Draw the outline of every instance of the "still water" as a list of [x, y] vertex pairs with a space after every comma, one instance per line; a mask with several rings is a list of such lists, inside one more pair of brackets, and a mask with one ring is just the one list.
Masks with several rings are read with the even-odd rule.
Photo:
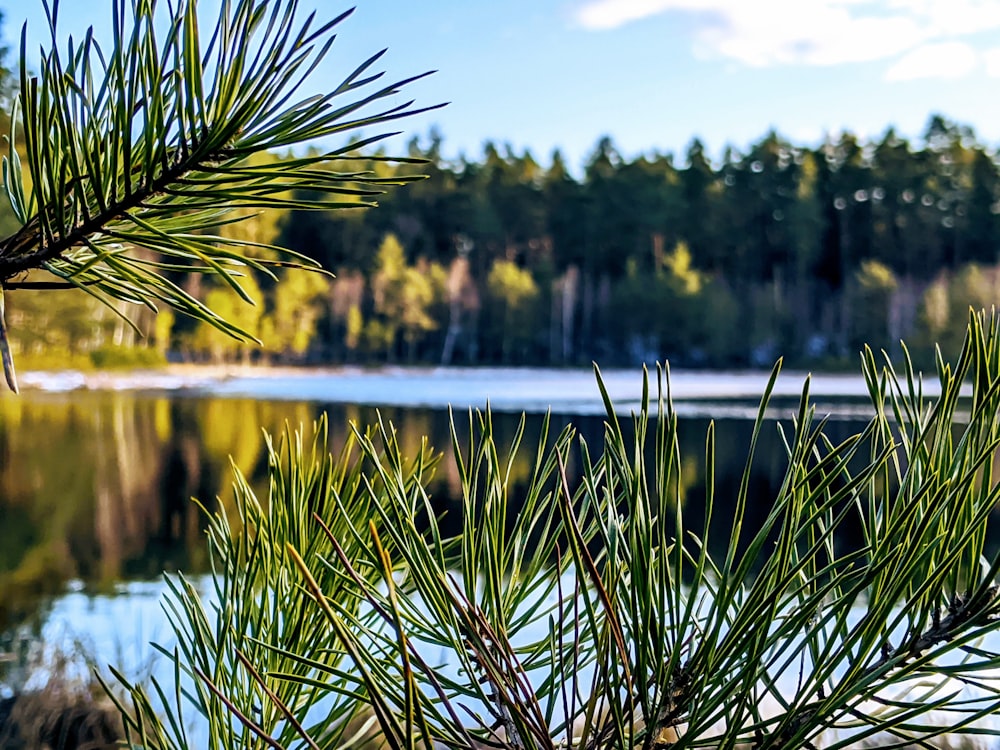
[[[510, 443], [526, 408], [526, 434], [512, 473], [512, 492], [515, 497], [529, 478], [544, 409], [551, 404], [554, 431], [571, 421], [590, 446], [600, 446], [605, 428], [600, 394], [590, 373], [434, 371], [414, 375], [396, 371], [292, 378], [232, 378], [219, 382], [137, 383], [123, 391], [119, 382], [101, 390], [62, 390], [67, 379], [40, 381], [47, 388], [0, 400], [0, 631], [49, 643], [56, 641], [78, 643], [99, 663], [115, 662], [132, 672], [142, 666], [147, 641], [161, 639], [168, 632], [158, 606], [163, 571], [181, 571], [196, 576], [208, 571], [203, 514], [190, 499], [197, 496], [210, 510], [231, 491], [230, 457], [262, 492], [266, 486], [266, 456], [262, 432], [279, 433], [285, 425], [309, 424], [326, 413], [334, 451], [344, 442], [350, 424], [366, 425], [381, 417], [395, 424], [404, 453], [414, 456], [424, 435], [436, 449], [450, 449], [449, 399], [461, 409], [492, 402], [494, 431], [500, 446]], [[759, 392], [767, 376], [678, 378], [684, 508], [700, 518], [705, 437], [710, 418], [716, 421], [716, 503], [725, 518], [724, 502], [736, 496], [756, 407], [750, 393]], [[785, 469], [784, 452], [775, 424], [789, 421], [802, 380], [787, 378], [761, 439], [751, 481], [751, 517], [765, 514]], [[856, 397], [863, 386], [856, 380], [829, 383], [818, 410], [835, 416], [827, 432], [835, 442], [863, 429], [870, 407]], [[455, 505], [460, 486], [452, 462], [444, 460], [429, 488], [436, 507], [444, 512]], [[608, 375], [609, 390], [625, 414], [636, 407], [641, 393], [641, 376], [633, 372]]]

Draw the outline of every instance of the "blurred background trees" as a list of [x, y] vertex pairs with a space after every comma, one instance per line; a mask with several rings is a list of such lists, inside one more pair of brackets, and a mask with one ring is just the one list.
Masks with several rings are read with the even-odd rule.
[[[730, 147], [714, 162], [696, 137], [681, 155], [653, 153], [626, 160], [609, 137], [601, 138], [578, 173], [556, 151], [546, 160], [487, 141], [480, 157], [443, 158], [443, 135], [435, 131], [409, 142], [408, 155], [427, 164], [395, 164], [373, 159], [363, 166], [379, 177], [421, 173], [429, 177], [380, 199], [380, 211], [268, 211], [222, 228], [225, 233], [260, 245], [259, 255], [273, 259], [266, 245], [283, 245], [320, 262], [333, 276], [290, 271], [274, 280], [260, 274], [246, 284], [257, 304], [247, 306], [198, 275], [178, 280], [193, 294], [261, 339], [261, 347], [249, 347], [171, 311], [128, 311], [136, 327], [124, 320], [125, 307], [108, 308], [79, 291], [6, 295], [13, 350], [29, 366], [156, 364], [166, 361], [292, 363], [378, 363], [579, 365], [596, 359], [611, 366], [668, 358], [678, 366], [722, 367], [767, 366], [780, 354], [795, 365], [850, 367], [863, 342], [894, 352], [901, 337], [913, 342], [917, 359], [929, 364], [935, 342], [951, 357], [965, 330], [968, 306], [991, 306], [1000, 300], [1000, 166], [995, 148], [978, 140], [972, 129], [936, 114], [919, 140], [910, 143], [892, 128], [868, 142], [847, 131], [814, 146], [794, 145], [772, 130], [743, 151]], [[0, 128], [4, 130], [15, 83], [7, 48], [0, 47]], [[0, 206], [0, 234], [16, 226], [9, 206]], [[279, 162], [292, 155], [260, 154], [254, 160]]]
[[622, 365], [665, 357], [686, 366], [761, 366], [781, 355], [798, 363], [841, 366], [866, 342], [892, 350], [900, 338], [929, 342], [919, 352], [928, 357], [934, 340], [953, 348], [964, 329], [967, 308], [997, 302], [994, 268], [1000, 246], [1000, 174], [994, 152], [967, 128], [936, 115], [919, 142], [911, 144], [891, 130], [869, 143], [845, 132], [815, 147], [796, 146], [772, 131], [743, 153], [731, 148], [714, 164], [696, 139], [682, 157], [656, 153], [626, 160], [607, 137], [600, 140], [579, 176], [573, 174], [557, 151], [544, 166], [531, 154], [487, 142], [480, 160], [443, 160], [439, 133], [411, 141], [409, 155], [428, 159], [430, 178], [409, 190], [384, 198], [381, 211], [347, 215], [289, 213], [277, 221], [274, 239], [323, 262], [341, 277], [311, 303], [322, 309], [297, 356], [310, 361], [358, 360], [471, 364], [581, 364], [593, 359]]
[[995, 153], [964, 126], [934, 116], [920, 142], [910, 143], [891, 130], [870, 143], [845, 132], [815, 147], [796, 146], [772, 131], [743, 153], [731, 148], [714, 164], [696, 139], [682, 156], [651, 154], [626, 161], [607, 137], [601, 140], [577, 177], [556, 151], [544, 166], [531, 155], [487, 142], [481, 160], [442, 158], [440, 134], [410, 142], [409, 155], [429, 160], [429, 165], [390, 165], [373, 160], [367, 167], [380, 174], [425, 170], [430, 178], [382, 199], [379, 212], [272, 212], [232, 228], [261, 244], [279, 243], [323, 263], [336, 277], [296, 272], [250, 283], [256, 306], [248, 306], [197, 278], [188, 289], [262, 339], [261, 349], [247, 348], [202, 325], [164, 314], [141, 317], [139, 337], [117, 315], [78, 293], [51, 294], [40, 305], [31, 294], [11, 293], [9, 305], [18, 354], [67, 361], [144, 351], [145, 361], [341, 363], [370, 362], [567, 365], [592, 361], [623, 365], [669, 357], [677, 366], [762, 366], [781, 354], [794, 363], [836, 367], [850, 363], [863, 342], [892, 350], [901, 337], [915, 342], [926, 363], [937, 341], [948, 351], [960, 342], [969, 305], [987, 307], [1000, 300], [997, 265], [1000, 246], [1000, 170]]

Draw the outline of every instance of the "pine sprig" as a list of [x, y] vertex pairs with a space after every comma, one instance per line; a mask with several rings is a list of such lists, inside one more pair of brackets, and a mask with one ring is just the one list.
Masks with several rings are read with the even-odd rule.
[[[328, 92], [304, 97], [299, 90], [335, 42], [335, 29], [352, 11], [320, 24], [313, 13], [300, 20], [299, 0], [224, 0], [207, 45], [199, 30], [197, 0], [159, 3], [154, 0], [114, 0], [111, 47], [104, 50], [89, 28], [79, 42], [70, 37], [61, 52], [58, 43], [58, 0], [45, 1], [52, 46], [42, 50], [38, 74], [27, 71], [27, 29], [22, 29], [20, 91], [15, 101], [8, 149], [1, 166], [5, 194], [21, 227], [0, 243], [0, 288], [19, 288], [27, 271], [43, 268], [65, 285], [78, 287], [106, 302], [118, 300], [151, 306], [161, 302], [244, 340], [254, 338], [184, 291], [165, 271], [178, 269], [215, 276], [248, 300], [240, 281], [251, 269], [268, 273], [275, 264], [315, 268], [313, 261], [287, 251], [261, 259], [257, 244], [220, 235], [219, 227], [230, 220], [232, 209], [332, 209], [370, 207], [385, 189], [419, 177], [380, 177], [364, 171], [338, 171], [359, 149], [396, 133], [388, 132], [321, 153], [310, 153], [277, 165], [252, 163], [254, 155], [380, 126], [431, 109], [395, 101], [401, 89], [427, 73], [380, 86], [381, 73], [371, 71], [385, 50], [368, 58]], [[165, 265], [150, 264], [135, 248], [156, 250]], [[23, 127], [23, 156], [15, 146], [15, 126]], [[0, 325], [0, 343], [10, 361], [5, 328]]]

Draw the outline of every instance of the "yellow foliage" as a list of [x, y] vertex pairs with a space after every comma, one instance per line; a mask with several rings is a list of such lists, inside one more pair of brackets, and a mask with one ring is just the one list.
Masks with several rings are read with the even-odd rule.
[[352, 352], [357, 350], [360, 344], [362, 334], [364, 327], [364, 320], [359, 306], [355, 304], [349, 307], [347, 314], [346, 324], [345, 343], [346, 347]]
[[806, 151], [803, 156], [802, 163], [800, 167], [800, 177], [796, 192], [796, 197], [801, 201], [807, 200], [812, 194], [815, 188], [819, 173], [819, 169], [816, 161], [816, 157], [810, 152]]
[[404, 250], [395, 235], [389, 233], [378, 250], [376, 270], [372, 281], [375, 312], [381, 320], [369, 322], [366, 335], [371, 349], [388, 351], [394, 345], [398, 332], [402, 331], [404, 337], [409, 344], [415, 344], [422, 333], [435, 329], [437, 325], [429, 311], [430, 307], [440, 296], [439, 290], [445, 289], [445, 273], [443, 268], [436, 272], [425, 263], [415, 266], [409, 266], [406, 261]]
[[[252, 274], [249, 274], [240, 281], [243, 289], [256, 304], [249, 304], [228, 287], [211, 289], [205, 296], [204, 303], [219, 316], [240, 328], [248, 334], [259, 339], [263, 309], [260, 303], [262, 296], [260, 288]], [[214, 361], [222, 361], [235, 359], [237, 354], [247, 358], [252, 344], [239, 341], [227, 334], [204, 322], [199, 321], [191, 337], [191, 342], [195, 349], [209, 353]]]
[[395, 339], [395, 331], [382, 321], [377, 319], [373, 319], [364, 324], [363, 336], [366, 347], [370, 352], [385, 352], [390, 349]]
[[496, 260], [493, 265], [488, 275], [487, 284], [490, 291], [495, 297], [502, 299], [510, 309], [518, 309], [535, 299], [538, 295], [539, 291], [536, 283], [530, 272], [519, 267], [513, 262], [505, 260]]
[[866, 260], [861, 263], [856, 275], [859, 284], [865, 291], [891, 291], [897, 288], [898, 282], [892, 270], [884, 264], [875, 260]]
[[921, 301], [920, 320], [923, 347], [925, 351], [925, 359], [930, 363], [934, 345], [938, 345], [947, 358], [958, 352], [965, 335], [970, 309], [990, 311], [1000, 299], [1000, 267], [969, 264], [961, 267], [951, 274], [942, 273], [925, 290]]
[[704, 282], [702, 274], [692, 267], [692, 255], [686, 242], [681, 241], [677, 243], [673, 251], [664, 257], [664, 265], [670, 275], [671, 282], [678, 292], [685, 295], [697, 295], [701, 290]]
[[171, 333], [176, 317], [172, 309], [168, 308], [162, 308], [157, 313], [155, 318], [153, 336], [153, 343], [158, 351], [165, 352], [170, 348], [171, 340]]
[[416, 336], [419, 332], [433, 330], [436, 326], [435, 322], [428, 313], [427, 309], [434, 299], [434, 292], [430, 278], [414, 268], [406, 268], [403, 281], [400, 317], [400, 322], [406, 337], [410, 339]]
[[316, 272], [299, 269], [289, 269], [282, 276], [273, 293], [272, 309], [263, 322], [261, 338], [267, 348], [279, 351], [289, 351], [300, 356], [307, 351], [316, 331], [317, 324], [323, 312], [323, 307], [330, 289], [328, 277]]
[[950, 303], [947, 284], [939, 281], [931, 284], [925, 292], [923, 298], [923, 316], [930, 334], [937, 335], [947, 327], [949, 319]]

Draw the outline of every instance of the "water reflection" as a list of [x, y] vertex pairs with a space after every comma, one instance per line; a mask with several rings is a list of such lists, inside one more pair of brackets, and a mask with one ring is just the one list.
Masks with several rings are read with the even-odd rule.
[[[33, 393], [0, 400], [0, 629], [41, 616], [38, 606], [74, 578], [89, 592], [111, 591], [119, 582], [155, 579], [165, 570], [205, 573], [208, 563], [203, 536], [203, 516], [189, 498], [197, 497], [210, 508], [231, 492], [230, 455], [263, 496], [266, 489], [266, 457], [261, 431], [280, 432], [286, 424], [308, 423], [328, 412], [333, 450], [342, 447], [350, 424], [371, 424], [380, 414], [371, 406], [115, 392], [77, 392], [68, 394]], [[716, 499], [722, 524], [727, 522], [726, 501], [736, 498], [752, 424], [747, 419], [717, 419]], [[448, 413], [441, 409], [388, 407], [379, 412], [396, 426], [403, 453], [415, 455], [425, 434], [437, 449], [451, 449]], [[704, 443], [708, 419], [700, 416], [682, 419], [681, 498], [697, 522], [703, 505]], [[751, 516], [764, 516], [784, 471], [784, 452], [775, 429], [765, 429], [751, 482]], [[512, 466], [510, 490], [514, 498], [524, 491], [531, 474], [542, 417], [529, 414], [522, 447]], [[454, 511], [462, 488], [453, 462], [443, 461], [430, 487], [438, 511]], [[604, 425], [600, 417], [555, 415], [552, 434], [571, 421], [594, 451], [602, 444]], [[494, 433], [502, 446], [513, 440], [520, 416], [504, 413], [494, 415]], [[862, 428], [862, 422], [839, 421], [828, 428], [835, 442]], [[448, 512], [445, 530], [457, 528], [458, 513]], [[468, 420], [460, 419], [462, 436], [468, 431]]]

